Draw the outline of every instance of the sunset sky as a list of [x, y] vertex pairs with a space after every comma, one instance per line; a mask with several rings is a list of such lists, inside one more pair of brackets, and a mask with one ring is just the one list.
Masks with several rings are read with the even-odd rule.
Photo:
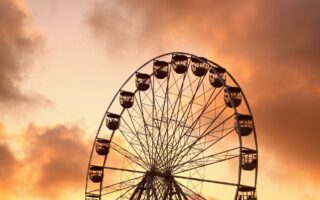
[[249, 0], [245, 1], [203, 0], [150, 1], [144, 0], [63, 0], [0, 0], [0, 199], [15, 200], [41, 200], [84, 199], [86, 169], [94, 137], [105, 110], [122, 83], [140, 66], [148, 60], [163, 53], [175, 51], [184, 51], [208, 58], [225, 67], [236, 79], [247, 96], [253, 113], [257, 131], [259, 151], [258, 199], [263, 200], [283, 199], [288, 200], [320, 200], [320, 135], [319, 131], [320, 111], [320, 0], [275, 0], [263, 1]]

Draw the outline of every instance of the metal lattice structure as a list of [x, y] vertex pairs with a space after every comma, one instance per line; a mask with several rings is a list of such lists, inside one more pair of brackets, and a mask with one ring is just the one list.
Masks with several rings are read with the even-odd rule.
[[86, 200], [115, 199], [153, 199], [157, 200], [174, 199], [182, 200], [193, 199], [206, 199], [224, 194], [224, 198], [240, 200], [256, 200], [256, 188], [258, 164], [258, 154], [256, 134], [251, 110], [242, 90], [233, 77], [221, 66], [205, 58], [196, 56], [188, 53], [175, 52], [165, 54], [151, 59], [131, 75], [120, 88], [112, 100], [104, 116], [97, 133], [92, 150], [89, 163], [85, 196]]

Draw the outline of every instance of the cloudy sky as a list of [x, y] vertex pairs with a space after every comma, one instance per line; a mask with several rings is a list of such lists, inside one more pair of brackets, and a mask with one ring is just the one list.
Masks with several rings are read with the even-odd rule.
[[258, 189], [259, 199], [320, 200], [320, 136], [319, 131], [320, 109], [320, 0], [271, 0], [267, 1], [181, 0], [172, 1], [122, 0], [67, 0], [63, 1], [49, 0], [0, 0], [0, 199], [40, 199], [79, 199], [83, 197], [87, 164], [91, 145], [102, 116], [108, 104], [122, 82], [138, 67], [151, 58], [166, 52], [183, 51], [207, 57], [224, 66], [237, 80], [248, 97], [255, 118], [260, 151]]

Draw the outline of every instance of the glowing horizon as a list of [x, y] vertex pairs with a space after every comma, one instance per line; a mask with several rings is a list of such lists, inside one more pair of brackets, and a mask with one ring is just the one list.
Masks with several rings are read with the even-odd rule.
[[[224, 66], [237, 80], [248, 98], [256, 124], [259, 148], [259, 171], [257, 189], [258, 199], [316, 200], [320, 198], [318, 190], [320, 182], [318, 148], [317, 122], [320, 111], [317, 105], [320, 101], [319, 80], [319, 29], [317, 25], [320, 17], [317, 11], [320, 5], [317, 1], [283, 1], [259, 2], [255, 1], [241, 2], [204, 1], [196, 4], [192, 1], [162, 2], [138, 0], [134, 3], [122, 0], [118, 1], [82, 0], [75, 2], [70, 1], [0, 0], [0, 108], [1, 112], [0, 127], [0, 159], [2, 164], [0, 168], [0, 199], [78, 199], [84, 197], [86, 171], [90, 152], [96, 132], [106, 108], [121, 85], [136, 69], [149, 59], [166, 52], [179, 51], [187, 52], [206, 57]], [[227, 170], [222, 173], [228, 174]]]

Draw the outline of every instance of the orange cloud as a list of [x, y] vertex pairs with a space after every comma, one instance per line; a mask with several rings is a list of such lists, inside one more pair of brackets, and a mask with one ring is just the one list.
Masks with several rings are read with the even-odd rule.
[[[251, 103], [258, 132], [259, 144], [265, 152], [270, 152], [272, 155], [286, 164], [270, 173], [280, 173], [290, 180], [286, 171], [296, 171], [295, 176], [305, 179], [314, 180], [320, 184], [319, 166], [320, 166], [318, 142], [320, 138], [317, 125], [320, 113], [319, 105], [320, 99], [319, 87], [320, 83], [320, 62], [319, 58], [320, 46], [320, 30], [319, 26], [320, 16], [318, 10], [320, 2], [315, 0], [307, 1], [271, 1], [266, 2], [258, 1], [212, 1], [206, 0], [198, 2], [190, 1], [123, 1], [95, 3], [86, 20], [94, 35], [104, 42], [110, 56], [114, 60], [122, 60], [123, 55], [131, 59], [161, 54], [163, 52], [176, 50], [183, 51], [199, 51], [199, 55], [211, 58], [213, 54], [227, 62], [226, 67], [238, 79]], [[245, 79], [236, 74], [246, 72]], [[271, 158], [267, 155], [263, 159]], [[232, 64], [236, 66], [227, 67]]]
[[18, 162], [13, 154], [9, 148], [8, 145], [4, 144], [0, 144], [0, 156], [1, 160], [0, 171], [0, 197], [4, 198], [8, 198], [9, 197], [11, 192], [15, 191], [14, 178], [14, 174], [16, 174], [18, 169]]
[[0, 179], [1, 191], [0, 195], [1, 199], [5, 196], [10, 199], [14, 199], [20, 196], [24, 196], [32, 198], [51, 199], [59, 199], [62, 194], [69, 191], [84, 189], [87, 164], [89, 152], [89, 147], [88, 143], [84, 138], [84, 133], [82, 129], [75, 125], [68, 126], [66, 125], [58, 125], [50, 127], [41, 127], [31, 124], [24, 132], [21, 137], [21, 150], [25, 155], [21, 158], [16, 157], [6, 144], [0, 144], [0, 151], [1, 162], [0, 169]]
[[83, 140], [84, 132], [79, 127], [75, 126], [70, 127], [63, 125], [58, 125], [51, 127], [39, 128], [33, 125], [30, 125], [25, 135], [27, 146], [26, 152], [29, 154], [24, 162], [30, 163], [34, 167], [39, 169], [37, 178], [34, 184], [34, 190], [44, 196], [46, 195], [55, 197], [57, 195], [63, 190], [76, 187], [80, 187], [84, 184], [86, 168], [89, 152], [88, 144]]
[[20, 89], [20, 84], [25, 78], [30, 68], [30, 64], [42, 45], [43, 38], [36, 30], [36, 29], [30, 26], [28, 13], [23, 8], [21, 1], [5, 0], [0, 0], [0, 102], [0, 106], [6, 107], [4, 106], [12, 105], [16, 103], [29, 103], [36, 100], [45, 103], [49, 103], [49, 101], [40, 96], [36, 97], [32, 95], [26, 94]]

